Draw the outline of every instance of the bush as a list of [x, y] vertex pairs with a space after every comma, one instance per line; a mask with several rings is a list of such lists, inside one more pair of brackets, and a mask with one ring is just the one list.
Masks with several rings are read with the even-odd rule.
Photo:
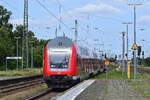
[[144, 65], [148, 67], [149, 65], [150, 67], [150, 57], [146, 58], [144, 60]]
[[2, 71], [6, 70], [5, 66], [0, 66], [0, 71]]

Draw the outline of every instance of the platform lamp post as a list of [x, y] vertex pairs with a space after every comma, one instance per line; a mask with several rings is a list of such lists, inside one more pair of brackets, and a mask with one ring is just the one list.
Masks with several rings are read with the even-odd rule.
[[128, 36], [129, 30], [128, 32], [129, 28], [129, 24], [132, 24], [132, 22], [125, 22], [121, 23], [126, 25], [126, 57], [127, 59], [125, 71], [126, 73], [127, 71], [128, 66], [127, 68], [128, 65], [128, 60], [129, 52], [128, 54], [129, 48], [128, 50], [129, 46], [129, 40]]
[[18, 40], [22, 37], [14, 37], [16, 40], [16, 49], [17, 61], [17, 71], [18, 69]]
[[[134, 10], [134, 45], [138, 45], [136, 43], [136, 6], [139, 6], [143, 4], [132, 3], [134, 4], [128, 4], [129, 6], [133, 6]], [[136, 72], [137, 74], [136, 70], [137, 66], [136, 55], [136, 49], [132, 50], [134, 51], [133, 55], [134, 53], [134, 80], [136, 80]]]
[[34, 41], [30, 41], [31, 47], [31, 68], [33, 68], [33, 47]]
[[125, 64], [124, 60], [125, 52], [125, 33], [127, 32], [121, 32], [122, 36], [122, 76], [125, 70]]
[[129, 48], [128, 50], [129, 44], [129, 40], [128, 36], [129, 30], [128, 32], [129, 28], [129, 24], [132, 24], [132, 22], [125, 22], [121, 23], [126, 25], [126, 34], [127, 32], [126, 37], [126, 42], [127, 42], [126, 46], [127, 50], [126, 48], [127, 58], [127, 62], [128, 60], [128, 54]]

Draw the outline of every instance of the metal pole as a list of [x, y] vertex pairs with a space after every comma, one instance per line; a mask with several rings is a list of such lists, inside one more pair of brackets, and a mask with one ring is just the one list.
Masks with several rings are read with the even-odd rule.
[[7, 70], [7, 57], [6, 59], [6, 72]]
[[29, 57], [28, 52], [28, 0], [24, 0], [24, 29], [25, 41], [25, 45], [26, 57], [24, 56], [26, 59], [26, 68], [28, 68], [28, 63], [29, 65], [28, 61], [29, 63], [28, 58], [29, 58], [28, 55]]
[[33, 44], [31, 44], [31, 68], [33, 68]]
[[136, 45], [136, 6], [134, 4], [134, 42]]
[[[134, 6], [134, 43], [136, 46], [136, 6], [143, 5], [141, 4], [129, 4], [127, 5]], [[137, 65], [136, 54], [136, 50], [134, 50], [134, 81], [136, 78], [136, 69]]]
[[17, 52], [17, 71], [18, 69], [18, 39], [20, 38], [16, 38], [17, 40], [16, 44], [17, 46], [17, 50], [16, 48]]
[[125, 64], [124, 60], [125, 50], [125, 32], [122, 32], [123, 38], [122, 36], [123, 44], [123, 49], [122, 56], [123, 54], [122, 59], [123, 67], [122, 65], [123, 69], [123, 72], [125, 72]]
[[27, 6], [26, 10], [27, 8], [26, 12], [27, 10], [27, 15], [26, 13], [27, 16], [26, 21], [27, 25], [26, 30], [26, 41], [27, 53], [27, 69], [29, 66], [29, 58], [28, 60], [29, 56], [29, 46], [27, 45], [29, 45], [28, 41], [28, 0], [27, 0], [26, 4]]
[[128, 54], [129, 56], [128, 52], [129, 48], [128, 50], [129, 43], [128, 34], [128, 26], [129, 22], [127, 25], [127, 33], [126, 37], [127, 41], [126, 40], [127, 43], [126, 45], [127, 49], [126, 53], [127, 51], [127, 57], [126, 55], [127, 59], [125, 71], [127, 74], [128, 66]]
[[125, 67], [126, 67], [125, 70], [125, 72], [127, 72], [128, 66], [128, 57], [129, 53], [128, 55], [129, 47], [128, 49], [129, 45], [128, 32], [128, 28], [129, 24], [132, 24], [132, 22], [125, 22], [121, 24], [126, 24], [126, 33], [127, 31], [126, 40], [127, 38], [126, 43], [126, 49], [127, 47], [126, 51], [127, 55], [126, 54], [127, 63]]
[[77, 30], [78, 26], [78, 22], [79, 21], [75, 20], [75, 43], [77, 44], [78, 32], [78, 28]]
[[55, 37], [57, 37], [57, 29], [56, 27], [55, 33]]
[[128, 50], [129, 43], [128, 34], [128, 23], [127, 26], [127, 37], [126, 35], [127, 41], [127, 52], [126, 50], [127, 54], [127, 64], [128, 62], [128, 52], [129, 48]]
[[144, 61], [144, 50], [142, 53], [142, 57], [141, 68], [141, 72], [143, 67]]
[[[134, 4], [134, 44], [136, 44], [136, 6]], [[136, 62], [137, 64], [136, 59], [136, 50], [134, 50], [134, 81], [136, 78], [136, 67], [137, 65]]]
[[24, 31], [23, 31], [22, 44], [22, 70], [24, 65], [24, 63], [23, 65], [24, 61]]
[[60, 16], [59, 21], [59, 33], [61, 30], [61, 24], [62, 20], [61, 13], [62, 5], [60, 3], [59, 8], [59, 18]]
[[121, 32], [122, 36], [122, 75], [124, 73], [125, 69], [125, 64], [124, 60], [125, 52], [125, 33], [127, 32]]
[[20, 37], [14, 37], [16, 40], [16, 51], [17, 61], [17, 65], [16, 69], [18, 70], [18, 41]]

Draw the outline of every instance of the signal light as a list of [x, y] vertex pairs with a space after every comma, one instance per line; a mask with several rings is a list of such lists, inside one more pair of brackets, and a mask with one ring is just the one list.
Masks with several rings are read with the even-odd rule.
[[144, 55], [144, 51], [142, 51], [142, 55]]
[[138, 56], [140, 56], [141, 52], [141, 46], [138, 46]]

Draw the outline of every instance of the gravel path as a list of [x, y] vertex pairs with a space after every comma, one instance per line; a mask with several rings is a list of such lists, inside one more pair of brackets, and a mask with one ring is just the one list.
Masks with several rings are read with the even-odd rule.
[[74, 99], [77, 100], [150, 100], [150, 98], [146, 98], [138, 93], [138, 91], [135, 91], [134, 87], [128, 84], [129, 83], [125, 80], [99, 80], [95, 81], [91, 86], [84, 90], [84, 92], [83, 92]]

